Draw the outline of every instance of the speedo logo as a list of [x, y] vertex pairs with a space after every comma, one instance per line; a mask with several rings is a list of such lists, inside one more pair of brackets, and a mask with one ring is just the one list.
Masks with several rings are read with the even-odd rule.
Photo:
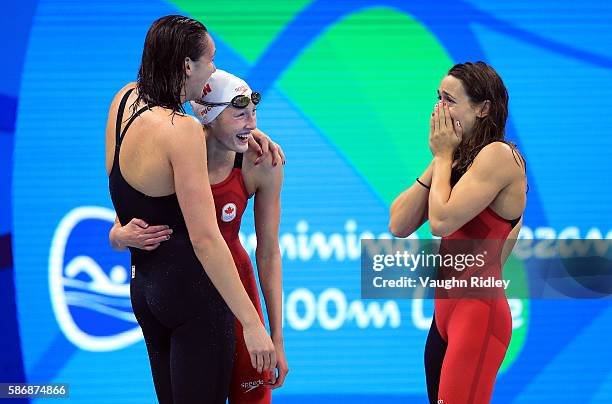
[[251, 391], [260, 386], [265, 384], [263, 380], [259, 380], [247, 382], [242, 383], [241, 386], [244, 390], [243, 393], [247, 393]]
[[248, 86], [244, 85], [243, 85], [234, 89], [235, 92], [238, 93], [243, 94], [248, 90]]

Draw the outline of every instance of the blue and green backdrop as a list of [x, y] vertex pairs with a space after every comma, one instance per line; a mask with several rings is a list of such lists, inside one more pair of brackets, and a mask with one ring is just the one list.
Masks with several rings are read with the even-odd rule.
[[[291, 371], [284, 387], [273, 394], [277, 402], [425, 402], [423, 349], [433, 309], [431, 300], [360, 300], [359, 238], [388, 236], [387, 221], [390, 202], [429, 164], [428, 119], [440, 79], [455, 62], [485, 60], [502, 75], [510, 94], [509, 139], [517, 143], [527, 159], [530, 189], [522, 234], [537, 238], [610, 238], [612, 220], [610, 108], [609, 96], [612, 92], [612, 7], [605, 2], [440, 0], [434, 3], [422, 1], [188, 1], [74, 1], [24, 0], [5, 4], [1, 30], [4, 61], [0, 66], [0, 182], [1, 382], [68, 382], [71, 403], [146, 403], [155, 401], [144, 344], [130, 309], [128, 291], [129, 254], [112, 251], [106, 235], [114, 217], [104, 167], [104, 133], [108, 105], [117, 89], [135, 79], [146, 31], [154, 19], [166, 14], [184, 14], [203, 21], [217, 42], [216, 65], [245, 78], [264, 100], [257, 112], [259, 127], [281, 144], [287, 155], [280, 242], [283, 254], [285, 347]], [[610, 301], [513, 299], [513, 341], [498, 377], [493, 402], [605, 403], [612, 401], [612, 352], [606, 344], [612, 328]], [[245, 215], [242, 238], [250, 254], [254, 250], [253, 215]]]

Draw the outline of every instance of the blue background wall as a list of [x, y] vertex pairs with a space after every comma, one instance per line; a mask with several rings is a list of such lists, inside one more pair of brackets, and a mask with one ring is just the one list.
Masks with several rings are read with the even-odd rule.
[[[612, 93], [612, 6], [600, 2], [514, 1], [506, 4], [477, 1], [402, 2], [398, 1], [359, 1], [235, 2], [211, 5], [188, 1], [84, 2], [23, 1], [5, 5], [0, 31], [5, 62], [0, 66], [0, 320], [0, 381], [66, 382], [71, 384], [71, 402], [153, 402], [154, 396], [144, 345], [132, 317], [126, 292], [129, 256], [111, 250], [106, 238], [113, 216], [104, 168], [104, 131], [108, 105], [117, 89], [135, 78], [147, 28], [159, 16], [177, 13], [199, 18], [211, 30], [217, 46], [217, 66], [242, 76], [265, 96], [258, 113], [260, 127], [282, 145], [288, 157], [285, 173], [281, 243], [284, 252], [285, 344], [291, 372], [285, 386], [274, 393], [276, 402], [424, 402], [425, 391], [422, 355], [433, 306], [429, 301], [371, 301], [359, 299], [359, 237], [386, 235], [389, 202], [428, 164], [427, 115], [434, 102], [437, 85], [452, 63], [485, 59], [502, 75], [511, 95], [508, 134], [528, 158], [530, 191], [523, 235], [541, 238], [611, 238], [610, 158], [612, 142], [608, 96]], [[606, 344], [612, 327], [612, 310], [608, 302], [587, 300], [561, 301], [523, 300], [512, 302], [514, 325], [512, 345], [498, 379], [493, 402], [610, 402], [612, 398], [612, 352]], [[243, 226], [244, 243], [252, 252], [252, 219], [248, 214]]]

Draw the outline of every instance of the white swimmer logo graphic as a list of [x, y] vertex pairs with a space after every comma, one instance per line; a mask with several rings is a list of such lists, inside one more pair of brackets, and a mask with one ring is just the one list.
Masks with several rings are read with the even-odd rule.
[[222, 215], [222, 221], [225, 222], [229, 222], [233, 220], [236, 216], [236, 205], [233, 203], [228, 203], [223, 206], [223, 207], [221, 211]]
[[[94, 222], [98, 221], [114, 223], [115, 212], [109, 209], [100, 207], [80, 207], [69, 212], [61, 221], [53, 237], [50, 253], [49, 272], [49, 282], [52, 307], [61, 330], [70, 341], [81, 349], [92, 351], [109, 351], [121, 349], [134, 343], [143, 338], [141, 330], [132, 311], [129, 293], [129, 272], [123, 265], [112, 265], [108, 274], [90, 255], [78, 255], [79, 249], [69, 245], [70, 235], [78, 229], [79, 225], [87, 221]], [[69, 261], [65, 262], [68, 246], [71, 250]], [[97, 244], [88, 239], [85, 243], [88, 247]], [[79, 243], [84, 244], [79, 232]], [[108, 251], [102, 251], [108, 257]]]

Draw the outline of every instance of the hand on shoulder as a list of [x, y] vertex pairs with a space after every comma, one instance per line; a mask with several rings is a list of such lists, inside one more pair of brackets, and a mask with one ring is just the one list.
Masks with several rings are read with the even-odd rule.
[[243, 169], [245, 170], [247, 175], [254, 181], [254, 185], [258, 188], [262, 186], [278, 186], [282, 183], [283, 171], [283, 165], [278, 163], [274, 166], [273, 161], [273, 156], [270, 152], [257, 165], [255, 163], [259, 155], [254, 149], [249, 148], [244, 155]]

